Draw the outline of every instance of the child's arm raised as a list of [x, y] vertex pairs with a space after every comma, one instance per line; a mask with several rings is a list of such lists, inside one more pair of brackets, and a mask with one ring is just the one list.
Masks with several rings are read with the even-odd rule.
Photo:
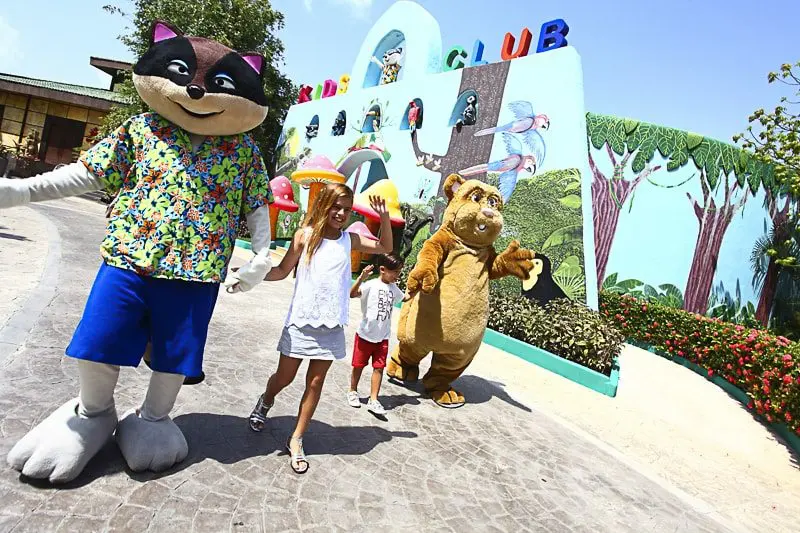
[[294, 236], [290, 247], [278, 266], [272, 268], [266, 276], [264, 281], [276, 281], [284, 279], [289, 275], [298, 263], [302, 254], [305, 240], [304, 229], [299, 229]]
[[369, 275], [373, 270], [373, 266], [368, 264], [362, 271], [356, 281], [353, 285], [350, 290], [350, 298], [357, 298], [361, 296], [361, 292], [360, 287], [363, 282]]
[[351, 241], [353, 249], [360, 252], [372, 254], [383, 254], [392, 252], [394, 249], [393, 237], [389, 214], [384, 199], [376, 196], [370, 196], [370, 207], [380, 216], [380, 241], [375, 241], [370, 239], [362, 238], [358, 233], [351, 233]]

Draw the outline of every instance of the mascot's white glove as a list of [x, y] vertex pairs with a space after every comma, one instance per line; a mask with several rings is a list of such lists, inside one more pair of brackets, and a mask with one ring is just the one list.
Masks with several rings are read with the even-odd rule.
[[225, 283], [228, 292], [232, 293], [250, 290], [262, 281], [272, 268], [270, 256], [271, 233], [269, 211], [269, 206], [263, 206], [246, 215], [247, 225], [251, 235], [251, 244], [255, 257], [235, 272], [230, 272]]
[[0, 178], [0, 208], [9, 208], [30, 203], [58, 199], [103, 189], [103, 182], [91, 173], [82, 163], [77, 162], [52, 171], [25, 179], [14, 179]]

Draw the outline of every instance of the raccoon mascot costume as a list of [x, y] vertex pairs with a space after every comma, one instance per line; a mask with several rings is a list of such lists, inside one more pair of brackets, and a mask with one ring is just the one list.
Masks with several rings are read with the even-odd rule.
[[[162, 471], [183, 460], [188, 454], [187, 441], [169, 416], [185, 376], [200, 376], [207, 331], [221, 282], [232, 292], [253, 288], [271, 269], [269, 207], [272, 199], [265, 167], [257, 145], [246, 132], [258, 126], [268, 114], [263, 84], [264, 56], [237, 52], [206, 38], [184, 36], [176, 29], [161, 21], [153, 24], [150, 48], [133, 67], [133, 81], [139, 95], [154, 111], [127, 119], [118, 129], [82, 155], [79, 162], [26, 180], [0, 180], [0, 208], [59, 198], [102, 189], [118, 195], [101, 248], [103, 262], [92, 287], [84, 312], [65, 354], [77, 359], [80, 387], [79, 397], [67, 402], [23, 437], [8, 454], [7, 463], [27, 477], [62, 482], [73, 480], [113, 434], [130, 469]], [[118, 419], [113, 396], [121, 366], [137, 367], [148, 342], [152, 343], [150, 362], [153, 372], [142, 404]], [[225, 281], [241, 215], [245, 216], [253, 237], [254, 258]]]

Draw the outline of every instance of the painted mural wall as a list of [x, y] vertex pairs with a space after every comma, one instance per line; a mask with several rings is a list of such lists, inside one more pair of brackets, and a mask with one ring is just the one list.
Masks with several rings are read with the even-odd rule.
[[763, 277], [755, 276], [751, 260], [756, 242], [769, 232], [788, 213], [788, 200], [777, 192], [771, 168], [755, 161], [745, 152], [731, 145], [692, 133], [621, 118], [590, 114], [587, 118], [592, 184], [597, 272], [600, 283], [606, 289], [653, 298], [668, 305], [693, 312], [746, 322], [763, 318], [771, 306], [774, 290]]
[[[368, 34], [353, 68], [347, 93], [297, 104], [291, 108], [285, 121], [278, 173], [287, 176], [307, 159], [325, 154], [348, 179], [347, 183], [358, 193], [384, 178], [393, 181], [405, 206], [406, 221], [427, 220], [417, 237], [410, 261], [426, 237], [437, 228], [446, 203], [440, 187], [448, 175], [455, 172], [497, 185], [504, 198], [504, 230], [496, 246], [500, 250], [513, 238], [535, 251], [545, 264], [535, 287], [522, 287], [518, 279], [503, 280], [501, 289], [520, 294], [523, 290], [575, 298], [596, 308], [597, 300], [590, 193], [591, 175], [586, 149], [586, 131], [581, 62], [576, 50], [569, 47], [501, 62], [441, 72], [441, 35], [431, 16], [414, 3], [413, 13], [397, 9], [398, 1]], [[407, 46], [418, 55], [407, 55], [395, 82], [378, 86], [375, 60], [386, 51]], [[283, 214], [277, 236], [288, 237], [295, 230], [306, 208], [307, 193], [298, 187], [294, 193], [302, 207], [296, 214]], [[420, 111], [413, 130], [409, 122], [411, 101]], [[534, 83], [538, 79], [560, 79], [560, 84]], [[401, 22], [410, 18], [412, 22], [407, 27]]]
[[[776, 191], [771, 168], [758, 163], [738, 148], [703, 136], [634, 120], [584, 113], [581, 61], [575, 50], [567, 46], [527, 56], [507, 35], [500, 57], [511, 59], [489, 64], [478, 59], [483, 46], [478, 41], [469, 60], [464, 49], [457, 46], [443, 54], [439, 23], [417, 3], [400, 1], [393, 4], [368, 33], [349, 76], [340, 77], [338, 88], [317, 86], [316, 99], [293, 106], [286, 118], [278, 174], [289, 176], [305, 160], [322, 153], [334, 163], [357, 193], [385, 178], [394, 182], [403, 203], [407, 238], [401, 250], [412, 262], [424, 241], [437, 227], [446, 203], [440, 187], [448, 174], [455, 172], [497, 185], [505, 200], [505, 228], [496, 246], [501, 249], [513, 238], [532, 249], [543, 262], [543, 272], [532, 288], [511, 277], [494, 282], [494, 290], [546, 299], [565, 296], [596, 307], [599, 288], [650, 298], [670, 306], [741, 322], [766, 321], [775, 295], [778, 277], [769, 275], [772, 263], [752, 251], [788, 213], [788, 200]], [[294, 184], [301, 210], [281, 215], [278, 237], [290, 237], [304, 216], [307, 193]], [[536, 83], [544, 79], [559, 79], [560, 84]], [[383, 83], [387, 71], [393, 82]]]

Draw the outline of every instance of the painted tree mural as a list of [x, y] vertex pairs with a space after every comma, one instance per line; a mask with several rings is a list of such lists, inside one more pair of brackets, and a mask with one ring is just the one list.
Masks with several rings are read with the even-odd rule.
[[[719, 252], [724, 235], [734, 215], [740, 210], [749, 194], [755, 194], [762, 186], [768, 191], [775, 187], [773, 169], [760, 162], [741, 149], [700, 135], [632, 120], [589, 113], [587, 117], [587, 127], [590, 143], [596, 150], [606, 150], [614, 170], [610, 179], [600, 171], [590, 148], [590, 166], [593, 173], [592, 194], [594, 205], [594, 228], [598, 282], [602, 284], [621, 209], [627, 203], [631, 209], [636, 188], [644, 181], [663, 188], [673, 188], [681, 186], [696, 176], [675, 184], [658, 184], [651, 178], [652, 174], [661, 169], [661, 165], [650, 166], [657, 150], [666, 161], [667, 175], [691, 162], [698, 171], [702, 192], [702, 199], [689, 198], [699, 225], [696, 247], [684, 296], [684, 310], [700, 313], [706, 312]], [[633, 179], [626, 178], [625, 173], [629, 160]]]
[[[453, 127], [447, 151], [444, 155], [439, 155], [423, 151], [419, 145], [420, 130], [415, 130], [411, 136], [412, 146], [419, 165], [431, 171], [441, 173], [437, 193], [440, 199], [443, 195], [442, 187], [447, 176], [469, 166], [488, 163], [490, 157], [494, 140], [493, 134], [474, 138], [473, 133], [481, 129], [495, 127], [498, 122], [507, 77], [510, 65], [510, 61], [502, 61], [477, 68], [464, 68], [461, 72], [461, 80], [458, 92], [453, 98], [454, 102], [464, 91], [473, 90], [478, 94], [477, 123], [472, 126]], [[434, 205], [433, 216], [433, 230], [440, 224], [445, 205], [441, 200]], [[486, 173], [472, 177], [486, 181]]]
[[781, 207], [781, 198], [771, 194], [766, 194], [765, 205], [771, 221], [771, 227], [768, 234], [756, 243], [751, 260], [754, 272], [754, 286], [760, 290], [759, 299], [756, 311], [756, 318], [762, 326], [767, 327], [775, 299], [781, 268], [778, 262], [778, 257], [774, 254], [769, 254], [769, 249], [775, 249], [790, 238], [789, 214], [791, 205], [791, 199], [787, 194], [783, 200], [783, 206]]
[[[686, 193], [699, 224], [698, 234], [692, 262], [684, 295], [684, 309], [691, 312], [703, 314], [707, 311], [709, 298], [717, 265], [719, 253], [725, 233], [735, 215], [744, 205], [748, 196], [748, 190], [741, 190], [737, 182], [730, 184], [729, 176], [725, 175], [723, 189], [724, 199], [721, 205], [717, 205], [710, 183], [714, 180], [706, 179], [712, 175], [707, 173], [702, 169], [700, 179], [702, 194], [702, 204], [692, 197], [690, 193]], [[733, 200], [739, 192], [739, 200]]]

